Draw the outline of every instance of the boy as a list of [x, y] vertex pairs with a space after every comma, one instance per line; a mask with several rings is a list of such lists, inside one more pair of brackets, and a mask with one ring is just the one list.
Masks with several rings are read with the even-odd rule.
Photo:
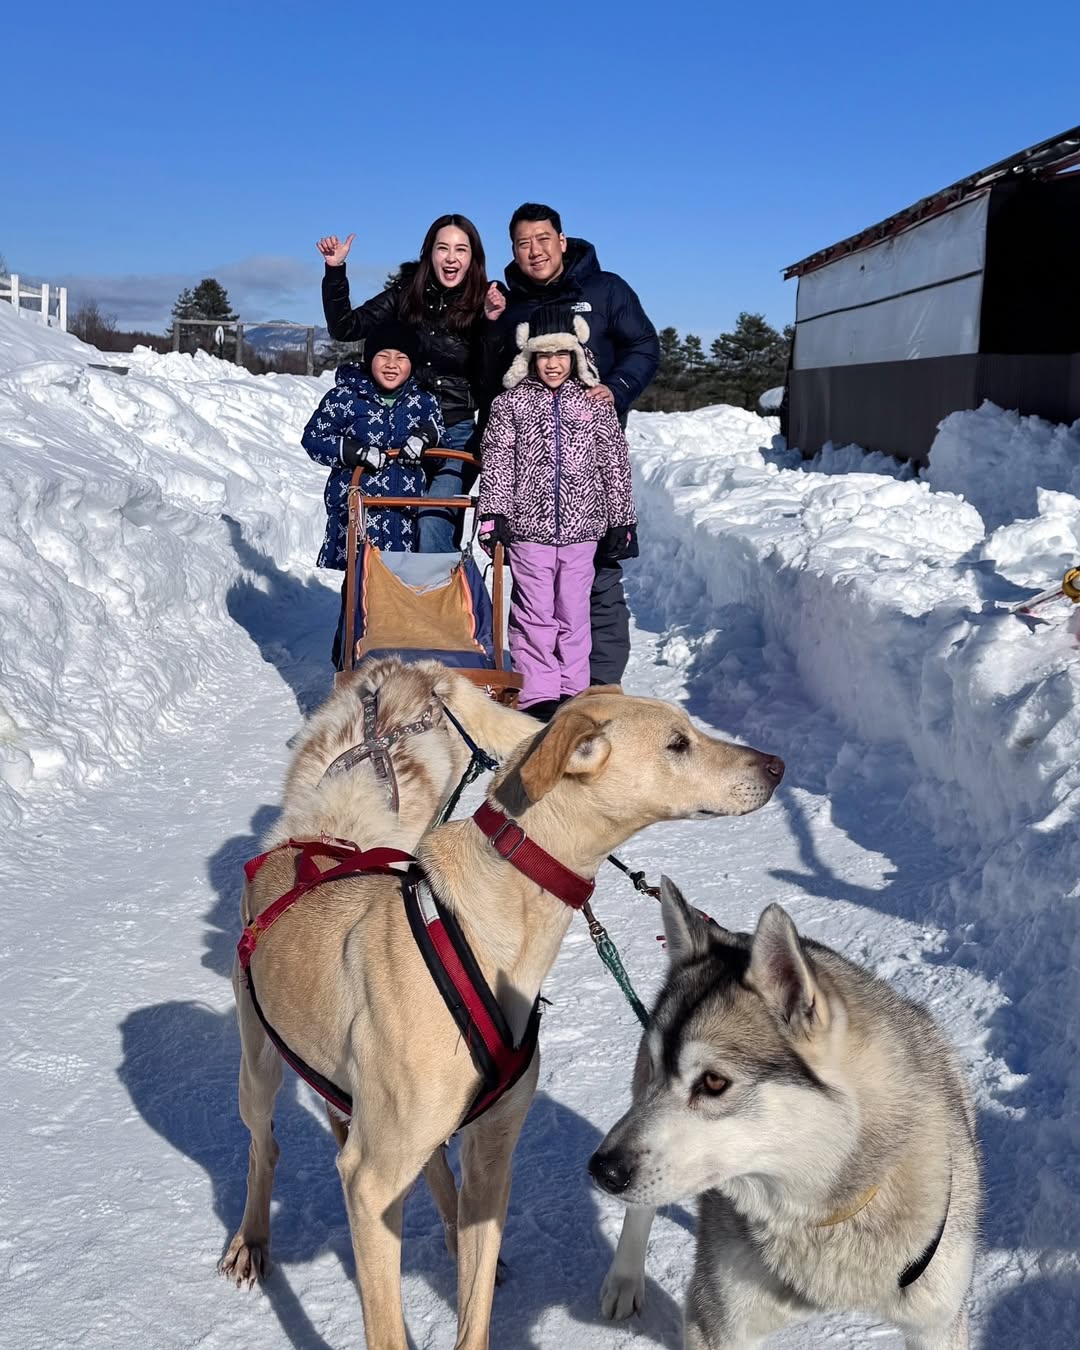
[[[329, 520], [317, 565], [344, 571], [346, 564], [348, 490], [355, 467], [364, 469], [359, 485], [364, 495], [422, 496], [426, 478], [419, 458], [425, 448], [438, 444], [444, 427], [436, 396], [420, 388], [412, 373], [417, 355], [417, 338], [411, 327], [390, 321], [373, 329], [366, 337], [361, 364], [344, 363], [337, 369], [335, 386], [323, 398], [304, 430], [301, 443], [312, 459], [331, 469], [323, 495]], [[418, 537], [417, 514], [411, 510], [367, 511], [366, 516], [367, 539], [375, 546], [390, 551], [416, 551]], [[387, 450], [398, 450], [398, 458], [388, 459]]]

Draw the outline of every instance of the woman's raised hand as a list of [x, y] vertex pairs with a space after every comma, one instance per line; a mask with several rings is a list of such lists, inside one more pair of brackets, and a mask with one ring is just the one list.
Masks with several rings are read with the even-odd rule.
[[317, 248], [329, 266], [339, 266], [344, 264], [355, 238], [355, 233], [351, 233], [343, 242], [335, 235], [323, 237], [317, 241]]
[[497, 283], [493, 281], [489, 286], [484, 298], [484, 315], [489, 320], [496, 320], [506, 309], [506, 297]]

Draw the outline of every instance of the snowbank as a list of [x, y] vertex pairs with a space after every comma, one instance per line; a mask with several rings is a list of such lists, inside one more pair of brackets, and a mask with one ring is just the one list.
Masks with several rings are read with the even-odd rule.
[[[260, 556], [280, 566], [313, 559], [324, 522], [320, 496], [323, 476], [299, 448], [299, 435], [322, 387], [317, 381], [285, 376], [256, 376], [206, 356], [161, 355], [142, 349], [121, 358], [105, 355], [67, 335], [18, 318], [7, 304], [0, 308], [0, 822], [19, 816], [44, 785], [99, 782], [114, 762], [131, 763], [147, 737], [212, 663], [226, 667], [244, 633], [228, 620], [229, 597], [242, 580], [260, 587]], [[90, 368], [93, 363], [129, 366], [128, 375]]]

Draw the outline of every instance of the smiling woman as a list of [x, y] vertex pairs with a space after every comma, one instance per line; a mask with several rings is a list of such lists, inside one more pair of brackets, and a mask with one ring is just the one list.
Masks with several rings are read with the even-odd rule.
[[[498, 318], [506, 302], [495, 284], [488, 285], [484, 249], [475, 225], [461, 214], [447, 214], [436, 219], [426, 232], [418, 263], [404, 265], [397, 280], [383, 292], [352, 309], [345, 263], [355, 235], [341, 241], [335, 235], [322, 238], [317, 245], [326, 262], [323, 290], [324, 313], [331, 338], [347, 342], [364, 339], [374, 326], [391, 318], [415, 328], [420, 355], [415, 372], [419, 384], [438, 398], [446, 428], [441, 444], [450, 449], [464, 450], [473, 438], [482, 394], [481, 379], [482, 333], [487, 321]], [[420, 552], [452, 552], [461, 514], [430, 508], [420, 513]], [[433, 475], [427, 490], [432, 497], [460, 496], [465, 486], [462, 462], [449, 461]]]

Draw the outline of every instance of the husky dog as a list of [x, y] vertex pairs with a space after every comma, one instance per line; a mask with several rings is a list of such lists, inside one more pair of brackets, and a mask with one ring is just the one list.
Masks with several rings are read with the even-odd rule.
[[729, 932], [698, 915], [665, 877], [662, 906], [672, 969], [639, 1049], [630, 1110], [610, 1131], [588, 1165], [597, 1184], [630, 1206], [602, 1295], [603, 1312], [624, 1318], [642, 1306], [646, 1244], [655, 1206], [701, 1195], [696, 1257], [685, 1309], [686, 1350], [745, 1350], [791, 1322], [830, 1311], [865, 1310], [900, 1327], [908, 1350], [962, 1350], [969, 1345], [966, 1297], [970, 1286], [980, 1206], [980, 1176], [971, 1100], [954, 1054], [928, 1013], [831, 949], [800, 936], [787, 913], [775, 903], [762, 912], [754, 935]]

